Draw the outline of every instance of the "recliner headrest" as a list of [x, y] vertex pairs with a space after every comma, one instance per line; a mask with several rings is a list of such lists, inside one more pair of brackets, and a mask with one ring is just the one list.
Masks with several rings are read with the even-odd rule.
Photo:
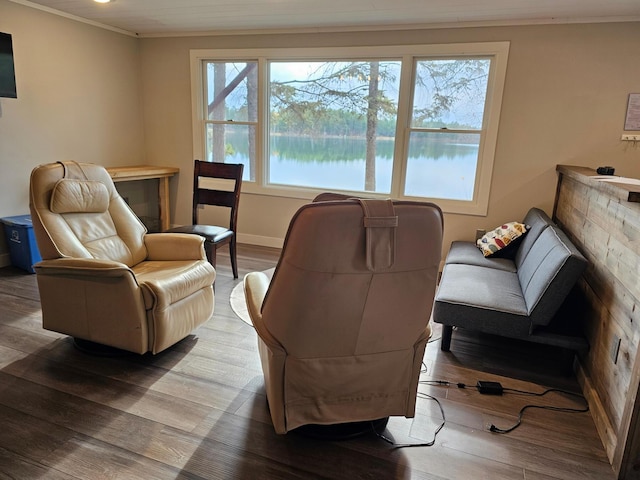
[[60, 214], [71, 213], [101, 213], [107, 211], [109, 204], [109, 193], [107, 187], [102, 183], [98, 181], [94, 181], [63, 178], [56, 183], [52, 191], [50, 202], [50, 210], [54, 213]]

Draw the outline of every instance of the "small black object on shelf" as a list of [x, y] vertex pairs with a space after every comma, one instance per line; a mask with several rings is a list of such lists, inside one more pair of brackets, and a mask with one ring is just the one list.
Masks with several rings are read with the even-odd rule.
[[601, 167], [598, 167], [596, 171], [599, 175], [614, 175], [615, 169], [614, 167], [610, 166], [605, 166]]

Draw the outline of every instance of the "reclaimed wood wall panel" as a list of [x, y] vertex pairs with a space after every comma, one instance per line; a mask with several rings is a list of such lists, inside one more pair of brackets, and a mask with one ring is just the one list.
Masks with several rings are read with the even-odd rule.
[[640, 204], [629, 200], [635, 198], [634, 193], [640, 187], [621, 183], [600, 182], [593, 178], [598, 175], [591, 169], [559, 165], [557, 169], [559, 177], [553, 218], [588, 259], [590, 263], [579, 285], [586, 303], [585, 332], [590, 344], [590, 351], [579, 361], [578, 372], [585, 394], [589, 400], [594, 420], [613, 467], [621, 480], [640, 479], [640, 462], [638, 422], [639, 407], [636, 402], [639, 387], [640, 361], [638, 354], [640, 337]]

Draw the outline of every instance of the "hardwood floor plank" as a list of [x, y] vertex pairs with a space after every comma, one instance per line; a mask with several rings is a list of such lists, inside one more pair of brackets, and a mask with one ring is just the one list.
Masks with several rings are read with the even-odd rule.
[[67, 473], [79, 479], [104, 480], [120, 479], [133, 480], [164, 479], [205, 479], [202, 477], [182, 474], [180, 470], [162, 463], [151, 460], [127, 450], [116, 448], [112, 445], [106, 444], [92, 438], [79, 435], [69, 440], [65, 447], [57, 452], [58, 457], [47, 462], [50, 466]]
[[45, 478], [49, 480], [77, 480], [77, 478], [57, 470], [38, 463], [22, 456], [0, 447], [0, 478], [5, 479], [30, 479]]
[[[295, 433], [284, 436], [277, 435], [271, 424], [231, 415], [215, 416], [208, 419], [197, 431], [205, 437], [218, 440], [259, 456], [271, 459], [294, 468], [304, 469], [310, 476], [319, 472], [329, 478], [361, 479], [368, 478], [404, 478], [404, 471], [410, 472], [408, 466], [401, 466], [396, 460], [396, 454], [390, 449], [386, 447], [375, 455], [370, 455], [350, 449], [344, 448], [343, 442], [328, 442], [305, 437]], [[376, 438], [366, 437], [353, 441], [375, 443], [380, 447], [384, 445]]]
[[83, 371], [79, 369], [34, 355], [7, 366], [3, 369], [5, 373], [16, 376], [47, 387], [83, 398], [89, 401], [98, 403], [184, 430], [190, 430], [206, 416], [208, 409], [186, 399], [158, 394], [143, 387], [129, 384]]
[[16, 456], [21, 456], [36, 465], [46, 465], [55, 455], [59, 448], [64, 448], [75, 433], [63, 428], [57, 428], [49, 423], [0, 404], [0, 443], [0, 447]]
[[11, 325], [0, 324], [0, 345], [27, 353], [42, 349], [46, 349], [50, 347], [53, 339], [62, 338], [59, 334], [42, 329], [40, 319], [38, 331], [31, 331], [25, 332], [24, 328], [15, 327], [15, 324]]
[[[7, 393], [0, 400], [4, 404], [13, 405], [15, 409], [37, 421], [46, 422], [81, 435], [71, 437], [76, 440], [85, 437], [96, 440], [88, 450], [84, 451], [85, 445], [72, 445], [80, 452], [82, 463], [98, 462], [91, 457], [104, 453], [107, 457], [115, 455], [115, 463], [119, 464], [129, 458], [135, 458], [136, 463], [149, 464], [148, 460], [154, 463], [147, 478], [180, 478], [176, 472], [189, 473], [189, 478], [231, 478], [224, 473], [234, 470], [243, 452], [215, 440], [210, 440], [113, 408], [103, 405], [6, 375], [0, 374], [0, 385]], [[56, 464], [58, 468], [83, 478], [110, 478], [112, 470], [104, 469], [93, 476], [71, 464], [69, 458]], [[257, 457], [250, 462], [252, 471], [261, 471], [265, 469], [278, 470], [282, 475], [276, 478], [305, 478], [297, 474], [289, 475], [268, 465], [269, 459]], [[118, 467], [118, 475], [124, 478], [143, 478], [143, 470]], [[198, 459], [198, 449], [206, 451], [207, 455]], [[164, 466], [173, 467], [168, 471]]]
[[15, 267], [10, 266], [5, 268], [0, 268], [0, 279], [3, 279], [0, 283], [0, 294], [7, 294], [10, 296], [28, 299], [39, 303], [39, 294], [38, 292], [36, 276], [32, 274], [28, 274], [24, 271]]

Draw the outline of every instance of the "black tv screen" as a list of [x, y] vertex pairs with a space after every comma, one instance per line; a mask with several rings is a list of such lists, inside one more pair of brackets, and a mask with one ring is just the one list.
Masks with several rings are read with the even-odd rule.
[[9, 34], [0, 32], [0, 97], [17, 98], [13, 53], [12, 42], [12, 36]]

